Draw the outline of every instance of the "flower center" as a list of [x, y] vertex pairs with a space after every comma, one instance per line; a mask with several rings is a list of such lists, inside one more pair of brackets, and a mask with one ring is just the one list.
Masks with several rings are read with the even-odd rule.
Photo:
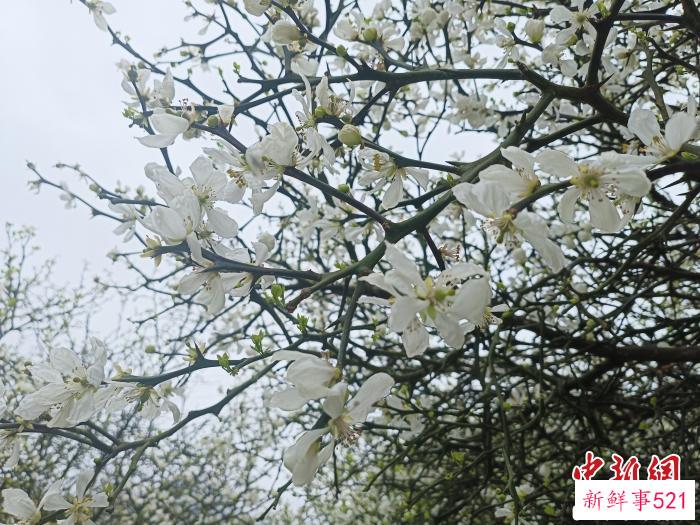
[[517, 228], [513, 221], [514, 217], [510, 213], [506, 213], [500, 217], [486, 219], [483, 226], [487, 233], [496, 238], [497, 243], [504, 243], [506, 246], [511, 247], [519, 245], [519, 241], [517, 237]]
[[483, 316], [481, 320], [477, 325], [480, 329], [485, 329], [488, 325], [495, 324], [497, 325], [501, 323], [501, 319], [495, 316], [492, 312], [491, 307], [486, 307]]
[[592, 168], [584, 164], [584, 165], [579, 166], [580, 175], [572, 178], [571, 183], [583, 191], [600, 188], [601, 184], [600, 179], [602, 175], [601, 171]]
[[76, 523], [83, 523], [87, 521], [91, 518], [92, 514], [91, 508], [89, 506], [91, 499], [88, 495], [80, 499], [75, 499], [72, 505], [68, 511], [69, 515], [73, 517]]
[[341, 415], [341, 416], [332, 420], [330, 424], [331, 432], [341, 445], [352, 445], [357, 442], [361, 434], [361, 426], [351, 424], [351, 419], [346, 415]]

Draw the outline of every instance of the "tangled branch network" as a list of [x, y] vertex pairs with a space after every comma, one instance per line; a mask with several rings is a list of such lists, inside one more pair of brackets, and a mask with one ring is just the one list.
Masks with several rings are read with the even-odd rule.
[[[153, 54], [140, 50], [110, 22], [120, 14], [107, 1], [79, 0], [125, 57], [118, 65], [126, 98], [123, 115], [135, 138], [133, 148], [150, 148], [159, 161], [146, 164], [143, 185], [108, 188], [78, 165], [59, 164], [57, 169], [81, 180], [78, 191], [31, 163], [32, 187], [58, 190], [65, 202], [115, 224], [123, 243], [109, 255], [124, 270], [117, 281], [102, 280], [94, 294], [121, 297], [130, 305], [129, 328], [116, 337], [66, 337], [82, 314], [86, 294], [65, 302], [31, 296], [42, 280], [23, 284], [17, 271], [6, 271], [0, 337], [39, 331], [45, 345], [29, 358], [3, 342], [0, 452], [5, 458], [1, 520], [25, 523], [412, 523], [567, 523], [573, 503], [570, 472], [588, 450], [627, 456], [677, 453], [683, 458], [684, 480], [698, 475], [700, 316], [700, 154], [697, 106], [700, 87], [700, 12], [694, 0], [588, 0], [512, 2], [503, 0], [392, 1], [194, 0], [184, 1], [194, 36], [166, 35], [170, 44]], [[16, 250], [27, 244], [27, 234], [13, 233], [6, 267], [21, 268]], [[41, 316], [26, 309], [46, 303]]]

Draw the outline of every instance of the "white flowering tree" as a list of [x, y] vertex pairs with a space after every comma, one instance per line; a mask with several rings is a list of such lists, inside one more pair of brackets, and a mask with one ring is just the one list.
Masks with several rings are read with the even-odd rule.
[[[30, 163], [33, 187], [57, 189], [64, 200], [114, 224], [122, 246], [110, 255], [132, 278], [100, 284], [126, 300], [132, 321], [116, 338], [52, 339], [6, 377], [0, 410], [1, 453], [7, 456], [0, 518], [26, 523], [302, 523], [558, 523], [568, 521], [573, 501], [571, 470], [590, 449], [603, 456], [680, 453], [686, 480], [697, 474], [700, 282], [700, 156], [698, 120], [700, 12], [694, 0], [591, 0], [511, 2], [503, 0], [379, 1], [186, 0], [190, 20], [200, 30], [192, 40], [173, 33], [155, 54], [137, 48], [109, 21], [116, 7], [98, 0], [81, 0], [98, 26], [125, 54], [118, 66], [127, 101], [121, 110], [135, 135], [134, 148], [151, 148], [160, 159], [145, 166], [142, 186], [109, 188], [77, 166], [57, 165], [86, 184], [74, 192], [58, 176]], [[49, 326], [34, 315], [12, 314], [0, 327]], [[71, 452], [40, 468], [46, 450]], [[195, 154], [184, 153], [183, 140], [195, 145]], [[9, 295], [2, 313], [20, 302]]]

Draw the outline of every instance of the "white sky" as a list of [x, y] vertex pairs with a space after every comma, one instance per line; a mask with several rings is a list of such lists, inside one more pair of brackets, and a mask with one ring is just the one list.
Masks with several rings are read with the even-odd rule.
[[[81, 4], [64, 0], [24, 0], [5, 3], [0, 21], [0, 68], [4, 78], [0, 88], [0, 97], [4, 110], [0, 132], [1, 173], [3, 190], [0, 194], [0, 221], [35, 226], [42, 256], [58, 258], [55, 281], [76, 281], [86, 260], [94, 271], [107, 268], [113, 263], [104, 255], [120, 241], [111, 231], [117, 225], [102, 219], [88, 220], [89, 214], [84, 207], [66, 211], [57, 191], [46, 188], [38, 196], [26, 187], [31, 174], [24, 164], [28, 160], [33, 161], [44, 175], [68, 181], [72, 190], [80, 188], [80, 183], [69, 175], [50, 167], [57, 162], [80, 163], [84, 170], [108, 187], [120, 180], [132, 186], [144, 183], [143, 166], [150, 161], [162, 161], [159, 152], [140, 146], [133, 137], [139, 135], [138, 130], [129, 129], [121, 113], [126, 96], [120, 88], [121, 74], [114, 65], [127, 55], [119, 47], [110, 45], [110, 37], [95, 26], [86, 8]], [[109, 17], [111, 22], [131, 36], [135, 45], [146, 47], [150, 53], [173, 36], [169, 28], [183, 26], [184, 8], [181, 2], [170, 0], [129, 1], [117, 2], [117, 13]]]

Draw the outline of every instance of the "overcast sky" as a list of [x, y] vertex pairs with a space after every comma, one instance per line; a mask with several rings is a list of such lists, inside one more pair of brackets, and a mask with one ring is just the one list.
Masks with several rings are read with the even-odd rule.
[[[73, 190], [82, 186], [67, 173], [61, 173], [52, 167], [56, 162], [77, 163], [109, 188], [119, 180], [133, 186], [144, 183], [143, 167], [146, 162], [161, 160], [158, 151], [141, 147], [134, 138], [138, 131], [128, 128], [126, 119], [120, 114], [126, 97], [120, 86], [121, 74], [114, 65], [127, 55], [119, 47], [110, 45], [110, 37], [95, 26], [87, 9], [81, 4], [64, 0], [23, 0], [5, 3], [0, 21], [1, 69], [4, 78], [0, 90], [0, 100], [4, 109], [0, 133], [1, 168], [3, 185], [0, 194], [0, 219], [4, 222], [36, 226], [43, 255], [60, 259], [54, 279], [76, 281], [85, 260], [96, 270], [112, 265], [105, 255], [120, 239], [110, 233], [115, 225], [104, 220], [88, 220], [90, 214], [82, 207], [66, 211], [57, 192], [45, 188], [39, 196], [30, 192], [26, 184], [31, 176], [24, 163], [29, 159], [47, 176], [66, 180]], [[174, 36], [166, 29], [184, 26], [185, 11], [181, 2], [170, 0], [115, 2], [119, 10], [109, 20], [132, 37], [134, 44], [149, 50], [149, 54]]]

